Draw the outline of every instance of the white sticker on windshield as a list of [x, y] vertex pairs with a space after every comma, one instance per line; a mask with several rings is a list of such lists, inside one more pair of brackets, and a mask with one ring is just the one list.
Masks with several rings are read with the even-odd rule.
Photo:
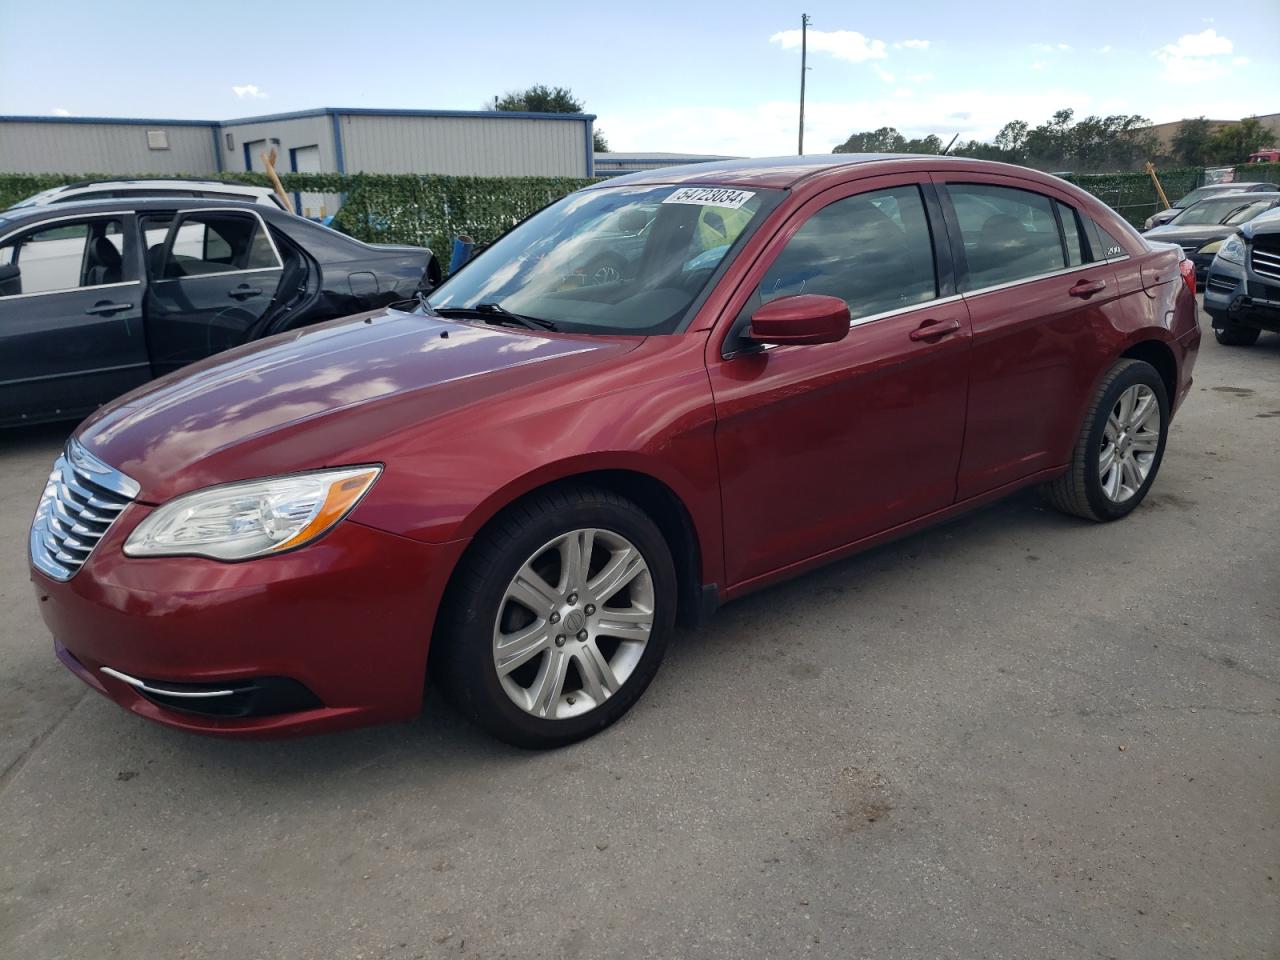
[[661, 203], [676, 203], [705, 205], [731, 209], [738, 209], [754, 196], [755, 192], [721, 187], [687, 187], [678, 189], [664, 199]]

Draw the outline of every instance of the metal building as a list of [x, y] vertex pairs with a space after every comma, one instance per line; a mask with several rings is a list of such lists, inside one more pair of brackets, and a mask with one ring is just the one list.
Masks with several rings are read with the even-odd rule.
[[642, 152], [638, 153], [594, 153], [594, 177], [611, 177], [637, 171], [650, 170], [679, 165], [723, 160], [742, 159], [734, 156], [675, 153]]
[[478, 111], [323, 108], [225, 121], [185, 121], [114, 118], [0, 117], [0, 172], [138, 174], [180, 173], [197, 174], [262, 169], [260, 154], [275, 146], [280, 156], [276, 167], [283, 172], [443, 173], [448, 175], [589, 177], [593, 175], [592, 135], [594, 115]]

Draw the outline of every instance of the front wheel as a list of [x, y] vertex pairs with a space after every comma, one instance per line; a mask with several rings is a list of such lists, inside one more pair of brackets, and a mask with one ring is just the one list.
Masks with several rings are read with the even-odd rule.
[[676, 590], [673, 561], [661, 531], [637, 505], [605, 489], [575, 487], [534, 496], [510, 509], [483, 530], [465, 556], [451, 586], [438, 637], [433, 643], [432, 671], [462, 711], [501, 740], [525, 748], [558, 747], [592, 735], [620, 718], [638, 699], [658, 669], [675, 616]]
[[1219, 344], [1230, 346], [1246, 346], [1253, 345], [1259, 338], [1261, 332], [1259, 328], [1246, 326], [1241, 324], [1229, 321], [1224, 321], [1222, 326], [1216, 326], [1214, 330], [1215, 338]]
[[1158, 372], [1148, 362], [1124, 358], [1112, 366], [1100, 384], [1085, 419], [1068, 472], [1043, 487], [1049, 503], [1062, 512], [1097, 521], [1111, 521], [1127, 515], [1142, 501], [1155, 479], [1164, 453], [1170, 413], [1166, 389]]

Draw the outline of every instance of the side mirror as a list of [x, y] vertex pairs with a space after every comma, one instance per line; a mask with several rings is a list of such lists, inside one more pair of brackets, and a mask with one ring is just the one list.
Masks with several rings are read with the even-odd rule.
[[765, 344], [788, 345], [819, 344], [841, 341], [850, 329], [851, 316], [847, 304], [841, 299], [824, 295], [802, 294], [780, 298], [764, 305], [752, 315], [748, 335], [752, 341]]

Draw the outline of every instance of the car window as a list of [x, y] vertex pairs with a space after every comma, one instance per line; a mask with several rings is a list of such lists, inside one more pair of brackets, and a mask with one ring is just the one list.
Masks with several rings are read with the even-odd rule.
[[1068, 266], [1078, 266], [1082, 265], [1090, 260], [1089, 252], [1084, 242], [1077, 213], [1074, 208], [1055, 200], [1056, 206], [1062, 226], [1067, 255]]
[[947, 190], [957, 215], [968, 266], [968, 274], [965, 290], [974, 290], [1019, 280], [1064, 269], [1066, 265], [1061, 238], [1050, 198], [1020, 189], [984, 184], [949, 184]]
[[1275, 205], [1275, 201], [1269, 200], [1251, 202], [1236, 210], [1221, 221], [1222, 225], [1238, 225], [1247, 222], [1262, 213], [1270, 209]]
[[34, 229], [7, 241], [0, 248], [0, 265], [17, 265], [19, 273], [4, 282], [0, 296], [54, 292], [119, 282], [123, 279], [122, 226], [120, 220], [98, 219]]
[[150, 218], [143, 222], [143, 232], [148, 252], [148, 266], [152, 274], [160, 279], [172, 279], [280, 267], [279, 261], [268, 236], [257, 218], [247, 214], [220, 212], [186, 214], [182, 219], [167, 258], [158, 263], [173, 220]]
[[838, 297], [848, 304], [852, 318], [856, 319], [928, 301], [938, 296], [930, 230], [919, 187], [907, 185], [843, 198], [815, 212], [790, 239], [769, 268], [757, 290], [756, 305], [789, 295], [816, 294]]

